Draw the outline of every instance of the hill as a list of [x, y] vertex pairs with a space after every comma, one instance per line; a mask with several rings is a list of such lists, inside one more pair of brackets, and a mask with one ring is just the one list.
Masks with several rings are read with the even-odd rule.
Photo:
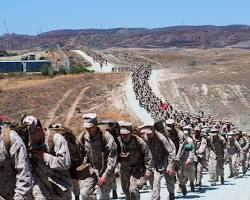
[[[244, 25], [216, 26], [207, 25], [205, 26], [179, 26], [160, 28], [149, 29], [143, 28], [125, 28], [103, 29], [89, 29], [67, 30], [56, 30], [39, 34], [35, 36], [12, 34], [7, 35], [9, 43], [10, 49], [14, 50], [21, 49], [31, 49], [35, 47], [52, 47], [58, 44], [67, 49], [73, 49], [79, 45], [86, 45], [95, 49], [104, 49], [114, 47], [122, 47], [157, 48], [179, 47], [192, 48], [206, 48], [223, 47], [233, 45], [240, 47], [242, 43], [244, 48], [249, 48], [248, 44], [246, 47], [245, 43], [249, 44], [250, 39], [250, 26]], [[6, 45], [5, 41], [6, 35], [0, 36], [0, 49], [5, 49]]]

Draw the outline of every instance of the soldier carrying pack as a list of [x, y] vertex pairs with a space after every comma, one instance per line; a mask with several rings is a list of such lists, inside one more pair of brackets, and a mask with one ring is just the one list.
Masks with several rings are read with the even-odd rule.
[[60, 134], [64, 137], [67, 142], [68, 147], [70, 155], [71, 161], [70, 174], [73, 179], [76, 179], [83, 180], [89, 176], [90, 174], [88, 165], [83, 164], [83, 156], [80, 151], [79, 145], [74, 134], [73, 133], [70, 129], [58, 123], [49, 126], [49, 128], [50, 134], [48, 139], [49, 153], [53, 154], [54, 152], [54, 136], [56, 133]]
[[[82, 163], [83, 159], [79, 149], [79, 146], [76, 140], [76, 138], [72, 131], [68, 128], [57, 123], [58, 124], [54, 124], [50, 125], [48, 129], [49, 129], [50, 133], [48, 141], [49, 146], [47, 150], [45, 146], [44, 145], [44, 150], [50, 154], [54, 154], [54, 136], [56, 133], [60, 134], [64, 137], [67, 142], [67, 143], [69, 150], [71, 161], [70, 174], [73, 179], [78, 179], [82, 180], [89, 176], [90, 172], [88, 166]], [[29, 158], [32, 164], [35, 164], [36, 162], [35, 158], [33, 157], [32, 152], [34, 150], [35, 146], [30, 143], [29, 139], [30, 125], [25, 123], [22, 123], [23, 119], [27, 116], [23, 115], [21, 121], [19, 124], [12, 123], [8, 120], [5, 120], [8, 118], [1, 118], [0, 121], [1, 126], [3, 126], [3, 136], [2, 136], [5, 147], [7, 151], [8, 152], [9, 152], [10, 146], [10, 131], [13, 130], [19, 134], [19, 135], [22, 139], [26, 147], [28, 152]]]

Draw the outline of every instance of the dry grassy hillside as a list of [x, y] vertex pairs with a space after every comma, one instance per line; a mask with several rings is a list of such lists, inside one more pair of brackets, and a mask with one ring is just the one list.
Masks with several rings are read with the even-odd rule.
[[41, 119], [44, 124], [48, 124], [52, 122], [59, 122], [68, 125], [72, 128], [77, 131], [81, 130], [82, 114], [88, 112], [97, 112], [99, 119], [106, 118], [104, 119], [111, 118], [119, 120], [135, 120], [121, 110], [118, 110], [114, 103], [115, 101], [119, 104], [122, 99], [120, 88], [123, 82], [126, 78], [127, 74], [120, 74], [90, 74], [56, 77], [52, 79], [30, 80], [16, 80], [11, 79], [7, 80], [0, 80], [0, 86], [2, 90], [0, 93], [0, 113], [8, 116], [15, 121], [19, 120], [22, 113], [25, 113], [34, 115]]
[[[153, 68], [161, 70], [159, 74], [159, 78], [161, 93], [177, 108], [194, 112], [203, 109], [207, 112], [213, 113], [216, 118], [228, 118], [239, 126], [246, 130], [250, 130], [250, 51], [235, 49], [211, 49], [207, 50], [187, 49], [131, 49], [114, 48], [101, 51], [109, 61], [120, 66], [127, 66], [134, 62], [146, 62], [151, 64]], [[66, 76], [56, 77], [52, 79], [36, 78], [26, 78], [16, 79], [16, 78], [0, 80], [0, 113], [8, 115], [15, 120], [19, 119], [22, 113], [28, 113], [33, 114], [42, 119], [43, 123], [49, 124], [54, 121], [69, 125], [76, 130], [80, 130], [81, 126], [81, 115], [86, 112], [97, 112], [100, 118], [111, 118], [119, 120], [129, 120], [137, 122], [124, 105], [124, 91], [121, 89], [128, 75], [127, 73], [89, 74], [73, 76]]]

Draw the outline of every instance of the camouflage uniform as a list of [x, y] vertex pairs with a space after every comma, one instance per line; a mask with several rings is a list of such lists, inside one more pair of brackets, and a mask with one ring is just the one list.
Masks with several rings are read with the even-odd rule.
[[[191, 178], [191, 180], [194, 180], [195, 172], [194, 173], [195, 168], [194, 167], [193, 160], [194, 152], [190, 152], [190, 159], [188, 160], [191, 162], [187, 168], [192, 173], [187, 174], [186, 171], [185, 166], [186, 156], [188, 156], [189, 158], [189, 154], [188, 152], [184, 152], [185, 148], [185, 144], [187, 144], [187, 140], [183, 132], [179, 129], [177, 131], [174, 125], [174, 120], [170, 119], [169, 118], [166, 122], [167, 125], [166, 130], [166, 134], [173, 142], [175, 146], [176, 150], [176, 158], [175, 158], [177, 166], [176, 165], [177, 172], [177, 176], [179, 183], [179, 188], [178, 192], [182, 192], [185, 196], [186, 194], [186, 185], [189, 174]], [[188, 140], [191, 144], [192, 143], [192, 139], [191, 138]]]
[[[184, 186], [186, 186], [188, 178], [191, 184], [192, 183], [193, 185], [195, 178], [195, 165], [194, 160], [195, 148], [193, 139], [191, 137], [182, 135], [181, 137], [185, 137], [181, 140], [183, 141], [179, 147], [179, 149], [176, 156], [176, 160], [178, 163], [178, 168], [177, 175], [180, 187], [183, 189]], [[193, 149], [189, 150], [185, 150], [185, 145], [191, 145]], [[181, 135], [181, 131], [180, 130], [178, 135]], [[184, 163], [189, 162], [188, 166]]]
[[124, 145], [126, 150], [129, 154], [129, 159], [126, 161], [121, 161], [120, 173], [121, 175], [121, 185], [126, 197], [126, 200], [136, 200], [140, 199], [140, 195], [139, 191], [147, 181], [144, 178], [145, 173], [150, 174], [153, 169], [153, 164], [152, 155], [150, 150], [148, 146], [144, 141], [143, 139], [138, 136], [132, 135], [131, 141], [128, 143], [124, 143]]
[[245, 136], [240, 135], [238, 138], [238, 141], [242, 149], [240, 156], [240, 160], [242, 167], [243, 175], [245, 175], [247, 170], [247, 153], [249, 150], [249, 146], [250, 144], [248, 138]]
[[224, 151], [226, 147], [226, 140], [220, 135], [217, 133], [210, 135], [207, 140], [208, 144], [209, 154], [209, 170], [210, 178], [212, 182], [212, 185], [215, 185], [218, 178], [218, 174], [221, 178], [221, 183], [224, 184]]
[[[250, 169], [250, 147], [247, 153], [247, 168]], [[250, 133], [247, 133], [247, 137], [250, 143]]]
[[105, 200], [110, 198], [109, 194], [112, 188], [112, 185], [114, 181], [114, 172], [117, 161], [117, 146], [112, 135], [107, 131], [104, 133], [98, 128], [97, 134], [92, 138], [87, 131], [81, 134], [79, 140], [81, 145], [84, 146], [84, 152], [81, 152], [85, 155], [84, 158], [84, 162], [90, 164], [92, 169], [91, 172], [91, 176], [84, 180], [80, 181], [80, 189], [81, 195], [83, 199], [91, 199], [93, 195], [94, 190], [98, 180], [98, 177], [104, 176], [107, 182], [104, 185], [100, 186], [100, 199], [105, 199]]
[[153, 160], [155, 171], [154, 169], [153, 178], [153, 190], [151, 198], [153, 200], [159, 200], [160, 198], [161, 178], [164, 176], [167, 182], [167, 186], [169, 193], [174, 194], [174, 187], [175, 183], [174, 178], [169, 176], [165, 170], [170, 169], [175, 170], [175, 158], [176, 152], [175, 147], [172, 141], [160, 133], [156, 131], [155, 130], [155, 134], [152, 139], [148, 139], [146, 134], [144, 135], [144, 139], [147, 144], [149, 147], [152, 153]]
[[44, 153], [44, 160], [35, 160], [32, 164], [32, 173], [34, 180], [33, 195], [35, 199], [56, 199], [66, 200], [71, 199], [72, 184], [72, 180], [70, 176], [69, 169], [71, 164], [70, 155], [67, 143], [63, 136], [58, 133], [54, 134], [53, 140], [54, 142], [54, 149], [49, 150], [49, 143], [48, 145], [50, 131], [45, 129], [46, 133], [44, 144], [47, 148], [48, 153]]
[[239, 156], [239, 155], [242, 150], [241, 146], [235, 138], [229, 139], [230, 138], [229, 136], [227, 143], [227, 155], [229, 164], [230, 174], [229, 178], [233, 177], [233, 176], [237, 177], [238, 176]]
[[203, 166], [204, 166], [206, 162], [205, 157], [206, 152], [207, 142], [205, 138], [201, 136], [200, 138], [195, 138], [194, 136], [195, 151], [196, 149], [194, 160], [196, 163], [196, 184], [197, 186], [201, 186], [202, 184], [202, 176]]
[[28, 159], [27, 154], [26, 148], [22, 140], [19, 136], [15, 131], [9, 131], [10, 147], [8, 152], [2, 138], [2, 132], [4, 128], [0, 128], [1, 133], [0, 138], [0, 175], [1, 179], [0, 184], [0, 199], [13, 200], [28, 200], [32, 198], [32, 180], [30, 166]]

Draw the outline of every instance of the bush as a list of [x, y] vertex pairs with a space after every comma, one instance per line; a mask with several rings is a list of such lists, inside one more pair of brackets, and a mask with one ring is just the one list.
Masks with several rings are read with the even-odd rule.
[[0, 56], [16, 56], [19, 55], [15, 52], [9, 52], [5, 50], [0, 50]]
[[5, 50], [0, 50], [0, 56], [8, 56], [8, 52]]
[[81, 109], [78, 107], [76, 107], [75, 110], [77, 113], [81, 113]]
[[11, 73], [7, 73], [7, 77], [10, 78], [16, 77], [17, 75], [17, 73], [13, 72], [9, 72]]
[[53, 77], [54, 75], [54, 73], [52, 69], [50, 69], [52, 68], [46, 65], [45, 65], [41, 67], [41, 71], [42, 75], [47, 76]]
[[0, 73], [0, 79], [4, 79], [6, 75], [2, 73]]
[[10, 56], [16, 56], [19, 55], [15, 52], [11, 52], [7, 55]]
[[67, 73], [67, 72], [64, 66], [62, 65], [60, 65], [58, 70], [58, 74], [62, 74], [66, 75]]
[[89, 72], [91, 71], [87, 69], [83, 66], [79, 65], [71, 65], [69, 69], [69, 73], [72, 74], [77, 74]]

